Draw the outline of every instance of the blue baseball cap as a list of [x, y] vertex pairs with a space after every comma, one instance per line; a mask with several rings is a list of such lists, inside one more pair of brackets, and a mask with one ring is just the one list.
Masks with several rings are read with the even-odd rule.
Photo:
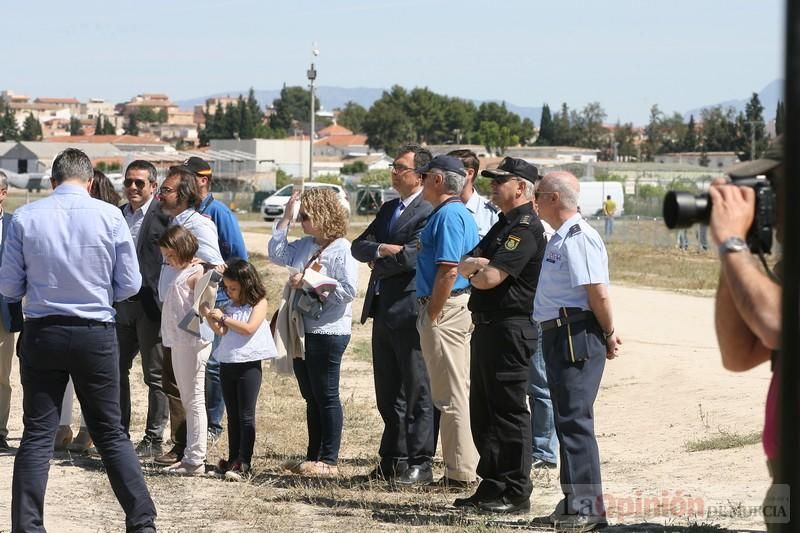
[[426, 165], [416, 170], [418, 173], [422, 174], [426, 173], [435, 168], [441, 170], [455, 172], [462, 176], [466, 176], [466, 171], [462, 161], [457, 157], [446, 155], [437, 155]]

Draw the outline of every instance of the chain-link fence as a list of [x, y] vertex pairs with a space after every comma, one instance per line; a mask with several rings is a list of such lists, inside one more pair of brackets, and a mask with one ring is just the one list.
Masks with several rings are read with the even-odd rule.
[[664, 248], [672, 248], [690, 251], [706, 252], [712, 248], [707, 226], [697, 225], [691, 228], [682, 230], [668, 230], [662, 217], [651, 217], [636, 215], [627, 215], [614, 218], [610, 225], [603, 216], [585, 216], [586, 220], [594, 227], [607, 242], [622, 242]]

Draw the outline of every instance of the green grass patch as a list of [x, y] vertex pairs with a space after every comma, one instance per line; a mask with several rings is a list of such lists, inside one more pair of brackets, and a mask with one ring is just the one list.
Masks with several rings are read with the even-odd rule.
[[372, 355], [371, 340], [357, 340], [351, 344], [351, 353], [354, 360], [371, 363], [372, 361]]
[[688, 441], [686, 445], [687, 451], [692, 452], [712, 450], [721, 450], [741, 447], [759, 443], [761, 440], [761, 432], [755, 432], [742, 434], [721, 430], [716, 433], [705, 437]]

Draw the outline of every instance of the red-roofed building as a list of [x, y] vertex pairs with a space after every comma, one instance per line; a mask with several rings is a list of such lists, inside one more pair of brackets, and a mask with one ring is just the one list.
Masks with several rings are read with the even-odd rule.
[[354, 132], [340, 125], [336, 124], [333, 124], [324, 128], [323, 128], [317, 132], [318, 137], [321, 138], [332, 136], [352, 136]]

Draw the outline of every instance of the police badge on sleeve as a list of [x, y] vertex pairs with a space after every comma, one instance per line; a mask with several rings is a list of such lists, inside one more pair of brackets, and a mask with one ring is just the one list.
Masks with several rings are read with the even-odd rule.
[[511, 251], [515, 250], [518, 246], [519, 242], [521, 241], [520, 237], [513, 235], [509, 235], [504, 244], [505, 249]]

